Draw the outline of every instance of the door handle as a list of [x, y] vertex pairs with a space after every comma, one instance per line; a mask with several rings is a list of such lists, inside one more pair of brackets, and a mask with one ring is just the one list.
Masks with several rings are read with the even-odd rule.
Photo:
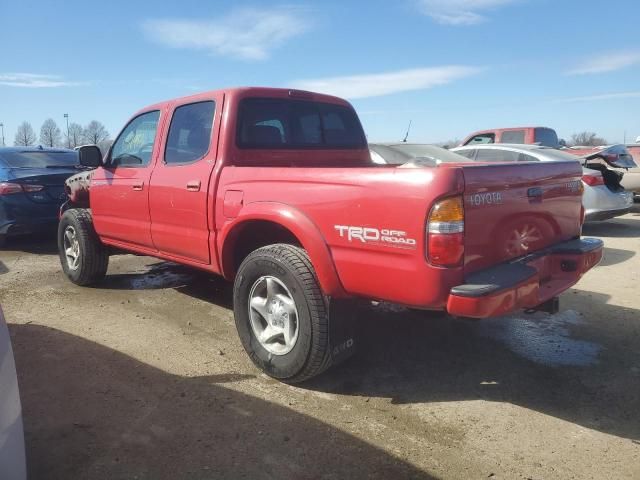
[[197, 181], [191, 181], [187, 183], [186, 188], [189, 191], [197, 192], [199, 191], [201, 186], [201, 182], [199, 180]]
[[132, 189], [136, 191], [141, 191], [143, 190], [144, 182], [138, 182], [140, 183], [135, 183], [132, 185]]

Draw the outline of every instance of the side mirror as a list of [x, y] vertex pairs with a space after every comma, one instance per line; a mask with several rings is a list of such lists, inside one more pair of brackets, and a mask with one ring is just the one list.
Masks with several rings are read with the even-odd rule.
[[558, 143], [560, 147], [566, 147], [567, 145], [565, 139], [559, 139]]
[[102, 166], [103, 162], [102, 158], [102, 154], [99, 147], [95, 145], [85, 145], [77, 148], [78, 153], [79, 157], [79, 161], [80, 165], [93, 168], [97, 167]]

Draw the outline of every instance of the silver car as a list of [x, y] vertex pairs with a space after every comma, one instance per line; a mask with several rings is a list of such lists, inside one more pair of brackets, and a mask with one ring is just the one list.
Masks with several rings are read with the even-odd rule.
[[15, 366], [9, 333], [0, 307], [0, 480], [26, 480], [25, 448], [21, 408]]
[[[606, 168], [599, 170], [593, 168], [583, 167], [583, 175], [582, 180], [584, 185], [583, 204], [585, 211], [585, 221], [599, 221], [608, 219], [628, 213], [633, 205], [633, 193], [626, 190], [620, 183], [622, 176]], [[588, 165], [592, 164], [574, 155], [553, 148], [537, 145], [515, 144], [488, 144], [486, 145], [471, 145], [454, 148], [451, 151], [478, 162], [508, 162], [537, 161], [548, 162], [574, 160]]]

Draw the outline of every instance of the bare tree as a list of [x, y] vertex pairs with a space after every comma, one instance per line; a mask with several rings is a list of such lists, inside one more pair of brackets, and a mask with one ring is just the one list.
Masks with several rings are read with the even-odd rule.
[[98, 144], [98, 146], [103, 154], [105, 154], [109, 149], [113, 143], [113, 140], [111, 139], [106, 139]]
[[62, 139], [60, 128], [58, 127], [56, 123], [53, 119], [49, 118], [43, 124], [40, 131], [40, 144], [47, 147], [56, 147], [60, 146]]
[[84, 130], [83, 135], [84, 142], [90, 144], [97, 145], [106, 140], [110, 137], [109, 133], [101, 122], [93, 120], [86, 126]]
[[595, 132], [584, 131], [572, 135], [569, 143], [574, 146], [595, 146], [606, 145], [608, 142], [603, 138], [598, 136]]
[[69, 126], [69, 130], [68, 135], [65, 135], [66, 139], [66, 144], [71, 148], [75, 148], [83, 144], [84, 139], [83, 136], [84, 132], [82, 126], [77, 123], [70, 123]]
[[36, 141], [36, 136], [34, 131], [30, 123], [24, 120], [18, 127], [14, 140], [14, 146], [32, 146]]

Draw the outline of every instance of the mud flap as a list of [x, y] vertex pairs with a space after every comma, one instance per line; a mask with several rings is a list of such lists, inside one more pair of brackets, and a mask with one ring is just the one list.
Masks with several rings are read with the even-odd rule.
[[356, 302], [352, 300], [339, 300], [333, 299], [330, 301], [329, 318], [329, 324], [330, 332], [329, 336], [332, 366], [340, 363], [352, 356], [356, 352], [357, 322], [357, 314], [358, 310]]

